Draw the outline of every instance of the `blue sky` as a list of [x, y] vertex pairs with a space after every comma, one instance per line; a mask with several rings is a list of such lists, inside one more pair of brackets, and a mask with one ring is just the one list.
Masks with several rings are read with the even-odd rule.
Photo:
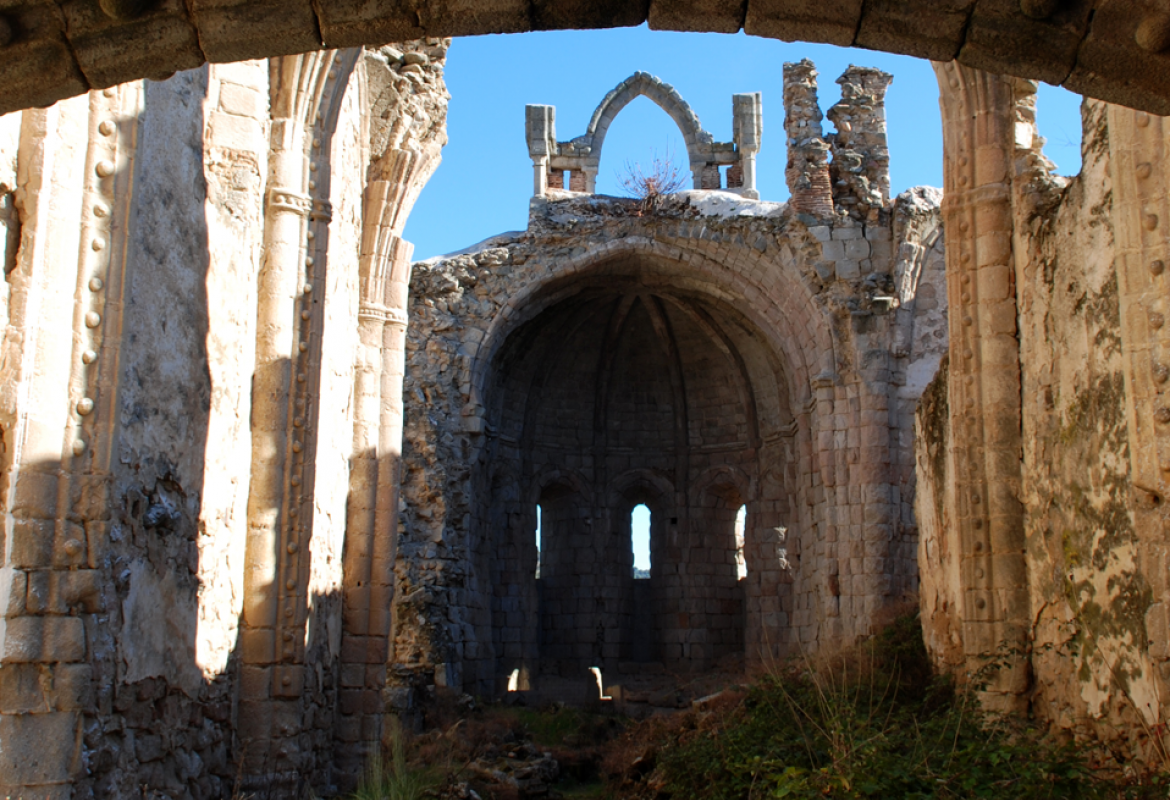
[[[638, 70], [649, 72], [674, 85], [719, 142], [731, 140], [731, 95], [740, 92], [763, 92], [764, 138], [758, 161], [758, 184], [763, 200], [786, 200], [781, 65], [807, 57], [815, 62], [820, 74], [820, 100], [823, 111], [840, 99], [836, 79], [850, 63], [880, 68], [895, 75], [886, 98], [893, 193], [919, 184], [941, 186], [942, 159], [937, 84], [928, 61], [864, 50], [762, 39], [741, 34], [692, 34], [652, 31], [644, 27], [602, 31], [568, 31], [458, 38], [452, 43], [445, 76], [451, 96], [448, 127], [449, 141], [440, 167], [423, 192], [407, 223], [404, 237], [416, 245], [415, 258], [421, 259], [458, 250], [495, 234], [525, 228], [532, 189], [532, 169], [524, 138], [524, 106], [530, 103], [555, 104], [558, 139], [566, 140], [582, 134], [594, 109], [608, 91]], [[645, 164], [668, 151], [681, 163], [686, 161], [680, 134], [667, 115], [643, 97], [620, 113], [607, 135], [597, 183], [601, 192], [620, 194], [616, 175], [628, 162]], [[1049, 140], [1046, 152], [1064, 175], [1079, 172], [1080, 98], [1064, 90], [1042, 85], [1039, 98], [1040, 133]]]

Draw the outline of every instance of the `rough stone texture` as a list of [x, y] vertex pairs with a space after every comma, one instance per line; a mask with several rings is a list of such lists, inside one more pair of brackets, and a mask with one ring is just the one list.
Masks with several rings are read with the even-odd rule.
[[[508, 682], [584, 695], [587, 665], [629, 676], [757, 661], [866, 636], [884, 607], [919, 589], [927, 645], [941, 666], [975, 680], [989, 709], [1020, 710], [1127, 757], [1152, 760], [1170, 673], [1165, 530], [1170, 479], [1165, 223], [1170, 219], [1166, 120], [1116, 106], [1086, 103], [1084, 173], [1071, 181], [1052, 177], [1034, 126], [1034, 84], [940, 63], [947, 192], [919, 188], [888, 200], [881, 93], [889, 76], [853, 68], [830, 135], [823, 134], [810, 62], [786, 70], [785, 110], [797, 189], [787, 206], [708, 189], [648, 202], [588, 196], [589, 162], [547, 166], [525, 230], [413, 268], [402, 227], [444, 144], [446, 40], [428, 40], [198, 68], [162, 81], [125, 83], [0, 120], [0, 791], [13, 796], [225, 797], [262, 790], [288, 797], [347, 790], [387, 726], [439, 691], [505, 692]], [[734, 143], [701, 142], [692, 110], [647, 75], [622, 91], [656, 90], [709, 156], [696, 173], [706, 187], [724, 162], [730, 183], [749, 188], [763, 118], [758, 94], [734, 97]], [[74, 47], [91, 47], [85, 69], [139, 70], [150, 48], [105, 65], [97, 48], [121, 31], [175, 45], [176, 58], [190, 58], [186, 5], [162, 3], [138, 20], [114, 23], [72, 7]], [[783, 30], [844, 29], [851, 17], [807, 4], [661, 4], [673, 26], [692, 8]], [[514, 12], [553, 25], [636, 19], [644, 6], [538, 3]], [[628, 512], [638, 502], [652, 508], [650, 579], [633, 576]], [[1012, 7], [979, 3], [980, 58], [1011, 40]], [[881, 2], [864, 4], [857, 36], [902, 36]], [[1066, 47], [1088, 4], [1067, 3], [1053, 18], [1053, 52]], [[534, 158], [554, 153], [551, 109], [528, 113]], [[1115, 4], [1091, 19], [1089, 36], [1116, 36], [1118, 23]], [[971, 10], [959, 1], [922, 12], [940, 25]], [[192, 13], [231, 19], [240, 7], [191, 3]], [[837, 172], [799, 148], [837, 147]], [[239, 23], [264, 27], [273, 7], [261, 2]], [[735, 518], [747, 506], [740, 579]], [[539, 565], [533, 535], [538, 505], [546, 534]]]
[[[925, 394], [917, 416], [918, 520], [923, 621], [928, 647], [940, 665], [977, 682], [989, 707], [1004, 709], [1025, 707], [1053, 727], [1124, 759], [1156, 761], [1159, 745], [1150, 735], [1166, 718], [1167, 643], [1164, 498], [1167, 490], [1165, 324], [1164, 171], [1157, 160], [1167, 137], [1162, 119], [1093, 101], [1084, 103], [1083, 171], [1071, 180], [1053, 176], [1035, 129], [1035, 85], [941, 64], [947, 166], [946, 227], [951, 328], [949, 363]], [[965, 132], [950, 120], [973, 120], [980, 133]]]
[[679, 127], [686, 149], [695, 189], [722, 189], [719, 167], [724, 166], [736, 169], [736, 193], [754, 199], [760, 198], [755, 187], [755, 159], [760, 147], [762, 132], [762, 107], [760, 93], [733, 95], [733, 142], [715, 142], [712, 135], [703, 129], [697, 115], [672, 86], [647, 73], [638, 72], [610, 91], [594, 111], [585, 133], [569, 141], [557, 142], [555, 125], [555, 106], [531, 105], [526, 108], [526, 136], [530, 155], [534, 164], [534, 194], [539, 197], [559, 182], [550, 175], [567, 171], [572, 174], [570, 190], [588, 193], [594, 192], [604, 142], [609, 126], [624, 107], [639, 96], [645, 96], [662, 108]]
[[821, 122], [824, 116], [817, 95], [817, 72], [811, 60], [805, 59], [800, 62], [784, 64], [784, 97], [787, 162], [785, 174], [793, 205], [797, 211], [819, 217], [829, 217], [833, 212], [833, 196], [828, 163], [830, 148], [824, 137]]
[[[914, 591], [913, 409], [947, 347], [939, 193], [915, 189], [891, 204], [878, 196], [873, 216], [834, 215], [831, 194], [821, 219], [791, 205], [756, 202], [726, 192], [690, 191], [655, 204], [559, 192], [543, 186], [525, 232], [497, 237], [458, 255], [414, 265], [407, 344], [404, 512], [395, 616], [394, 705], [405, 714], [437, 687], [491, 695], [504, 692], [512, 675], [529, 691], [580, 679], [592, 665], [614, 673], [641, 662], [692, 672], [744, 657], [751, 663], [864, 635], [882, 608]], [[636, 581], [632, 571], [629, 511], [640, 502], [651, 509], [651, 577]], [[548, 107], [529, 107], [527, 137], [535, 160], [552, 152], [556, 139]], [[738, 580], [734, 526], [738, 507], [747, 506], [746, 578]], [[884, 118], [856, 115], [855, 141], [881, 141]], [[797, 118], [821, 118], [809, 97]], [[541, 508], [542, 551], [535, 544], [537, 505]]]
[[842, 85], [842, 99], [826, 113], [837, 130], [830, 140], [832, 159], [830, 174], [834, 185], [833, 192], [838, 213], [846, 213], [855, 218], [864, 218], [881, 210], [889, 198], [889, 159], [886, 134], [884, 99], [885, 92], [893, 76], [876, 69], [850, 66], [837, 82]]
[[273, 0], [162, 0], [134, 18], [108, 19], [92, 1], [64, 0], [57, 7], [42, 0], [13, 0], [0, 13], [14, 32], [0, 59], [0, 112], [42, 105], [86, 91], [141, 77], [156, 78], [209, 61], [272, 57], [322, 48], [373, 45], [419, 38], [546, 30], [636, 26], [648, 20], [652, 28], [733, 33], [743, 28], [750, 35], [863, 47], [944, 61], [955, 58], [965, 65], [1061, 84], [1101, 99], [1161, 113], [1170, 113], [1170, 56], [1139, 31], [1166, 13], [1156, 0], [1080, 0], [1058, 4], [1045, 19], [1026, 15], [1015, 0], [708, 0], [490, 0], [417, 0], [410, 2], [339, 0], [280, 2]]
[[[133, 82], [0, 120], [0, 245], [4, 266], [0, 311], [0, 502], [0, 787], [11, 796], [227, 797], [252, 787], [300, 797], [306, 784], [325, 792], [352, 783], [355, 746], [380, 740], [381, 702], [352, 715], [343, 692], [344, 555], [355, 440], [354, 392], [361, 276], [356, 268], [365, 241], [400, 228], [442, 145], [446, 100], [441, 78], [445, 41], [404, 43], [375, 52], [344, 51], [194, 69], [162, 82]], [[425, 168], [398, 173], [378, 159], [389, 150], [404, 159], [420, 153]], [[385, 177], [396, 181], [399, 193], [372, 207], [365, 195]], [[277, 626], [265, 628], [254, 611], [270, 603], [281, 612]], [[399, 386], [402, 373], [378, 364], [377, 378]], [[357, 736], [345, 735], [345, 722], [357, 721]], [[292, 291], [271, 291], [282, 280]]]

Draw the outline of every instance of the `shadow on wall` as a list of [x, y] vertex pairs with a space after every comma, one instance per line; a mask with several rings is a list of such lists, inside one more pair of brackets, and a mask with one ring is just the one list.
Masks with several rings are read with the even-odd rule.
[[[29, 407], [20, 422], [0, 417], [0, 496], [6, 516], [0, 538], [0, 796], [220, 798], [245, 789], [260, 798], [330, 786], [341, 599], [337, 592], [306, 592], [307, 580], [293, 597], [305, 631], [304, 648], [293, 648], [296, 663], [311, 664], [294, 696], [278, 697], [271, 668], [242, 669], [242, 596], [276, 591], [248, 577], [243, 557], [248, 481], [250, 366], [244, 341], [255, 334], [252, 299], [230, 295], [232, 280], [255, 284], [254, 252], [211, 247], [207, 224], [209, 191], [240, 195], [209, 198], [224, 205], [256, 195], [261, 175], [238, 170], [219, 186], [208, 186], [204, 138], [207, 67], [116, 92], [141, 92], [135, 116], [118, 120], [118, 136], [134, 153], [117, 159], [119, 170], [93, 180], [94, 149], [65, 154], [40, 191], [46, 205], [60, 193], [83, 206], [44, 211], [50, 233], [78, 228], [88, 237], [108, 218], [103, 246], [79, 248], [26, 238], [9, 280], [15, 292], [40, 293], [41, 315], [72, 335], [42, 330], [40, 348], [28, 348], [30, 396], [62, 397], [61, 408]], [[80, 135], [114, 94], [94, 94], [36, 114], [79, 129], [57, 131], [62, 138]], [[241, 740], [239, 721], [254, 714], [270, 739]], [[20, 453], [61, 451], [63, 430], [65, 457], [20, 460]], [[90, 176], [82, 191], [70, 195], [68, 184], [80, 183], [71, 166]], [[115, 207], [133, 184], [131, 208]], [[223, 376], [225, 360], [236, 370], [234, 383]], [[292, 378], [292, 359], [276, 367]], [[93, 404], [79, 413], [78, 393]], [[45, 368], [70, 363], [69, 371]]]

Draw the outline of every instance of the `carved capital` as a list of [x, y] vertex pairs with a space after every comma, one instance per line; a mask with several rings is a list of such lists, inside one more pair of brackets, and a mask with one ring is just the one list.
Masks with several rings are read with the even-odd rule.
[[398, 326], [406, 329], [408, 322], [407, 313], [403, 310], [372, 303], [362, 302], [359, 307], [358, 320], [372, 320], [379, 321], [385, 324]]
[[294, 190], [282, 187], [274, 187], [270, 189], [268, 207], [269, 212], [273, 214], [286, 213], [292, 213], [304, 217], [308, 217], [313, 206], [313, 202], [311, 198]]

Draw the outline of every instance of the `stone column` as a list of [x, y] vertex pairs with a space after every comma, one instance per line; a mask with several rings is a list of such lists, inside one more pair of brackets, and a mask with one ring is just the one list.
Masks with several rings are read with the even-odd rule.
[[817, 91], [817, 73], [812, 62], [806, 59], [796, 63], [785, 63], [784, 68], [784, 96], [786, 137], [788, 150], [786, 176], [794, 208], [800, 212], [823, 218], [833, 215], [833, 200], [829, 175], [828, 158], [829, 146], [822, 136], [821, 120], [823, 116], [818, 104]]
[[100, 568], [110, 525], [109, 492], [122, 310], [123, 270], [138, 120], [142, 109], [141, 83], [133, 83], [65, 101], [48, 109], [23, 111], [18, 171], [23, 196], [21, 249], [12, 275], [11, 324], [23, 341], [13, 372], [0, 377], [15, 390], [16, 425], [6, 435], [10, 461], [4, 464], [8, 489], [0, 534], [0, 795], [68, 797], [68, 785], [80, 774], [83, 715], [94, 712], [94, 652], [89, 643], [101, 622]]
[[[740, 159], [734, 172], [740, 194], [751, 199], [759, 199], [759, 194], [756, 188], [756, 157], [759, 151], [762, 138], [762, 94], [756, 93], [733, 94], [733, 137]], [[728, 178], [728, 188], [732, 188], [733, 172], [729, 169]]]
[[1130, 465], [1135, 502], [1131, 505], [1135, 529], [1140, 533], [1141, 563], [1155, 600], [1146, 613], [1149, 655], [1163, 661], [1170, 655], [1167, 602], [1168, 581], [1163, 532], [1167, 530], [1165, 498], [1170, 497], [1170, 325], [1170, 274], [1166, 273], [1170, 255], [1166, 233], [1170, 220], [1170, 183], [1161, 157], [1170, 145], [1170, 123], [1164, 118], [1110, 104], [1107, 111], [1117, 269]]
[[[1010, 80], [953, 63], [936, 64], [944, 131], [944, 202], [950, 343], [949, 395], [953, 481], [947, 488], [963, 590], [962, 637], [968, 672], [987, 685], [982, 697], [987, 708], [1018, 711], [1027, 704], [1028, 672], [1025, 650], [1030, 620], [1024, 545], [1024, 521], [1021, 500], [1021, 392], [1012, 208], [1012, 157], [1014, 150], [1014, 95]], [[1006, 662], [1001, 669], [989, 665]]]
[[355, 365], [354, 408], [355, 416], [350, 496], [347, 511], [344, 571], [341, 713], [337, 728], [339, 768], [348, 781], [355, 781], [370, 753], [375, 752], [383, 736], [384, 690], [387, 684], [387, 663], [392, 654], [392, 604], [394, 596], [403, 415], [402, 392], [404, 375], [406, 322], [412, 246], [399, 237], [417, 191], [439, 164], [438, 147], [427, 147], [420, 150], [390, 149], [370, 169], [377, 178], [366, 184], [360, 266], [359, 342]]
[[548, 187], [548, 169], [550, 156], [555, 155], [557, 150], [555, 127], [555, 107], [547, 105], [527, 105], [526, 110], [526, 136], [529, 152], [534, 164], [534, 196], [541, 197], [545, 195]]
[[884, 96], [893, 76], [878, 69], [850, 66], [838, 80], [842, 87], [842, 99], [829, 110], [827, 115], [836, 128], [836, 133], [830, 136], [833, 160], [830, 170], [834, 204], [855, 218], [875, 222], [879, 211], [885, 208], [889, 199], [889, 158], [887, 141]]
[[332, 51], [273, 59], [270, 63], [272, 120], [263, 262], [258, 276], [256, 361], [252, 397], [252, 461], [247, 513], [248, 530], [245, 551], [245, 592], [240, 632], [241, 693], [238, 727], [246, 776], [270, 786], [296, 774], [303, 766], [297, 740], [303, 724], [304, 649], [308, 606], [307, 586], [313, 473], [312, 394], [319, 362], [320, 336], [313, 333], [317, 315], [312, 295], [325, 287], [307, 244], [311, 231], [316, 240], [328, 233], [329, 201], [315, 200], [311, 194], [328, 193], [327, 177], [313, 178], [327, 158], [329, 133], [357, 51], [348, 51], [342, 60]]

